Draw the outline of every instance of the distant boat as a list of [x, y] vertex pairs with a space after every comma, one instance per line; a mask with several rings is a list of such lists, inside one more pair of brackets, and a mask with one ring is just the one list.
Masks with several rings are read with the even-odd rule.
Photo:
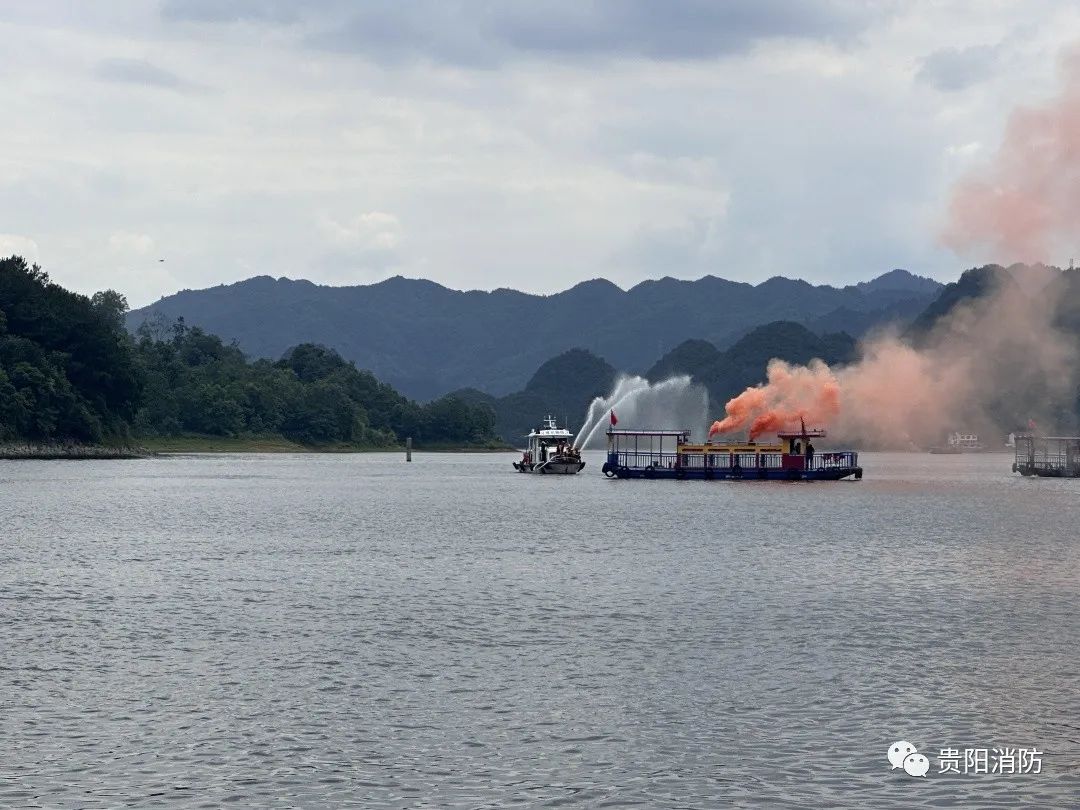
[[573, 447], [574, 434], [564, 428], [559, 428], [553, 416], [548, 415], [540, 427], [532, 430], [527, 437], [527, 446], [520, 461], [512, 464], [519, 473], [531, 473], [569, 475], [577, 474], [585, 467], [585, 463], [581, 458], [579, 450]]
[[1024, 476], [1080, 478], [1080, 436], [1038, 436], [1031, 434], [1020, 434], [1015, 437], [1015, 459], [1011, 469]]
[[949, 435], [946, 445], [930, 447], [929, 452], [932, 454], [957, 454], [982, 451], [986, 448], [980, 441], [978, 435], [973, 433], [965, 433], [955, 432]]

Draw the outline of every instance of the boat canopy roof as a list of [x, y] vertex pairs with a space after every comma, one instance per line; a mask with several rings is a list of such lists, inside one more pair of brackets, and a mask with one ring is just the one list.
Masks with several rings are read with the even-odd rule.
[[565, 428], [559, 428], [554, 417], [549, 414], [545, 418], [539, 428], [533, 428], [527, 436], [527, 438], [554, 439], [566, 439], [573, 438], [574, 434]]
[[806, 437], [810, 438], [823, 437], [827, 436], [826, 430], [819, 428], [806, 428], [797, 430], [793, 429], [777, 431], [775, 435], [780, 438], [801, 438]]
[[674, 437], [689, 437], [690, 430], [627, 430], [609, 429], [606, 435], [613, 436], [651, 436]]

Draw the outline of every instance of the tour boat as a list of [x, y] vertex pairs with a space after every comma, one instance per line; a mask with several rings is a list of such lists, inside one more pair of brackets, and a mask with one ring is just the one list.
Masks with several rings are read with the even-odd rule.
[[777, 432], [777, 443], [756, 442], [691, 444], [689, 430], [608, 430], [608, 454], [601, 471], [610, 478], [647, 478], [725, 480], [837, 480], [849, 477], [859, 480], [863, 474], [855, 450], [819, 451], [813, 447], [813, 440], [826, 437], [825, 429], [801, 429]]
[[1012, 469], [1024, 476], [1080, 478], [1080, 436], [1040, 436], [1033, 434], [1019, 434], [1014, 437], [1015, 457]]
[[573, 447], [572, 442], [574, 435], [565, 428], [559, 428], [554, 418], [548, 415], [540, 427], [532, 430], [527, 437], [527, 446], [521, 461], [513, 463], [514, 468], [520, 473], [531, 473], [572, 475], [578, 473], [585, 467], [585, 463], [581, 458], [579, 450]]
[[986, 449], [980, 441], [977, 434], [955, 432], [949, 435], [946, 446], [934, 446], [929, 449], [930, 454], [957, 454], [982, 451]]

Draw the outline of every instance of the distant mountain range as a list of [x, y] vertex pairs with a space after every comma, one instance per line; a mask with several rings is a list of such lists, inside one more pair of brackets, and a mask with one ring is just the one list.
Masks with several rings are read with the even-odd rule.
[[763, 381], [766, 367], [771, 359], [778, 358], [795, 364], [805, 364], [816, 358], [832, 365], [848, 363], [856, 358], [856, 340], [845, 332], [817, 335], [798, 323], [778, 321], [755, 328], [726, 350], [720, 350], [706, 341], [688, 340], [659, 360], [646, 374], [651, 382], [657, 382], [679, 374], [687, 374], [707, 388], [712, 402], [723, 403], [749, 387]]
[[[905, 327], [937, 297], [943, 285], [900, 269], [866, 282], [841, 288], [778, 277], [754, 285], [708, 276], [691, 282], [668, 278], [644, 282], [626, 291], [606, 280], [592, 280], [548, 297], [507, 290], [460, 292], [429, 281], [397, 277], [369, 286], [329, 287], [305, 281], [262, 277], [202, 290], [186, 290], [126, 315], [131, 330], [148, 321], [164, 327], [178, 318], [231, 341], [252, 357], [277, 358], [297, 343], [325, 344], [409, 396], [424, 401], [464, 387], [494, 398], [536, 390], [535, 371], [554, 356], [578, 347], [622, 370], [641, 374], [665, 361], [688, 340], [704, 341], [721, 353], [759, 326], [779, 321], [804, 328], [812, 337], [843, 332], [854, 338], [885, 323]], [[718, 391], [726, 386], [718, 380], [736, 378], [717, 370]]]

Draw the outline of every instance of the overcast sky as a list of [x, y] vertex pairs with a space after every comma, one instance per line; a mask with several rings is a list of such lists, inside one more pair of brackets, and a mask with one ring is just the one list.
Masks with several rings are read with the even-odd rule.
[[993, 256], [954, 255], [938, 243], [952, 182], [994, 153], [1011, 109], [1055, 94], [1057, 56], [1080, 29], [1080, 4], [1065, 2], [847, 2], [843, 0], [589, 0], [503, 1], [205, 0], [57, 2], [0, 3], [0, 105], [0, 251], [35, 258], [59, 282], [84, 292], [116, 287], [137, 306], [173, 292], [268, 274], [335, 284], [365, 284], [395, 275], [429, 278], [458, 289], [509, 287], [549, 293], [601, 275], [627, 288], [646, 278], [715, 275], [756, 282], [778, 274], [837, 284], [863, 280], [898, 266], [946, 280]]

